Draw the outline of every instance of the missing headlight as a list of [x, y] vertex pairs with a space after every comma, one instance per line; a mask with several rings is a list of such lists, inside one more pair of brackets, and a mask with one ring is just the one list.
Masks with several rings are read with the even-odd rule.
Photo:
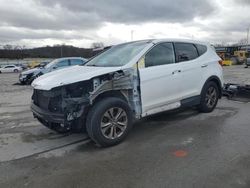
[[80, 82], [72, 84], [69, 85], [65, 87], [66, 91], [66, 93], [67, 97], [73, 98], [84, 97], [89, 94], [89, 92], [93, 90], [93, 87], [91, 82], [89, 81], [83, 81], [85, 82]]

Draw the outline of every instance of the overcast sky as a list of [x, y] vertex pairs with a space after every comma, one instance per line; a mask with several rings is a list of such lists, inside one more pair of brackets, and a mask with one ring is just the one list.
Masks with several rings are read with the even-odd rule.
[[247, 37], [247, 28], [250, 27], [250, 0], [154, 0], [150, 1], [146, 0], [7, 0], [0, 0], [0, 45], [8, 44], [19, 45], [24, 45], [28, 47], [32, 47], [59, 44], [63, 44], [72, 45], [80, 47], [88, 47], [94, 42], [102, 42], [106, 45], [115, 44], [131, 40], [131, 32], [132, 30], [134, 40], [153, 38], [188, 38], [197, 40], [208, 41], [212, 43], [233, 43]]

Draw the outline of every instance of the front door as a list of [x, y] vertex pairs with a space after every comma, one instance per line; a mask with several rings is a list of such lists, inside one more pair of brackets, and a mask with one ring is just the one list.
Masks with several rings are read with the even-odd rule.
[[170, 105], [178, 102], [181, 97], [181, 88], [180, 84], [181, 80], [181, 68], [179, 63], [175, 63], [175, 55], [172, 43], [160, 43], [153, 47], [138, 63], [140, 78], [141, 97], [142, 103], [142, 114], [153, 114], [153, 111], [160, 108], [165, 109], [164, 106]]

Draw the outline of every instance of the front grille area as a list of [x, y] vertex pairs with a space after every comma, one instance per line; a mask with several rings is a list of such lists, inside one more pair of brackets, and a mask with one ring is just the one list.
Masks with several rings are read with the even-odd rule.
[[62, 100], [61, 96], [59, 96], [51, 98], [51, 100], [49, 100], [49, 111], [56, 113], [61, 113], [62, 111], [62, 106], [61, 108], [62, 104]]
[[62, 100], [62, 96], [60, 93], [56, 92], [55, 93], [51, 91], [46, 91], [38, 90], [34, 89], [33, 95], [32, 97], [34, 104], [41, 108], [41, 109], [49, 111], [55, 113], [61, 113], [62, 111], [62, 106], [61, 108]]

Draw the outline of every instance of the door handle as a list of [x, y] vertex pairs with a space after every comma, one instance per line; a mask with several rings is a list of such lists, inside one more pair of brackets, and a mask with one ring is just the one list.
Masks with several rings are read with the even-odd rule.
[[200, 67], [203, 68], [205, 68], [209, 65], [205, 64], [204, 64]]
[[181, 73], [181, 70], [176, 70], [172, 72], [172, 74]]

